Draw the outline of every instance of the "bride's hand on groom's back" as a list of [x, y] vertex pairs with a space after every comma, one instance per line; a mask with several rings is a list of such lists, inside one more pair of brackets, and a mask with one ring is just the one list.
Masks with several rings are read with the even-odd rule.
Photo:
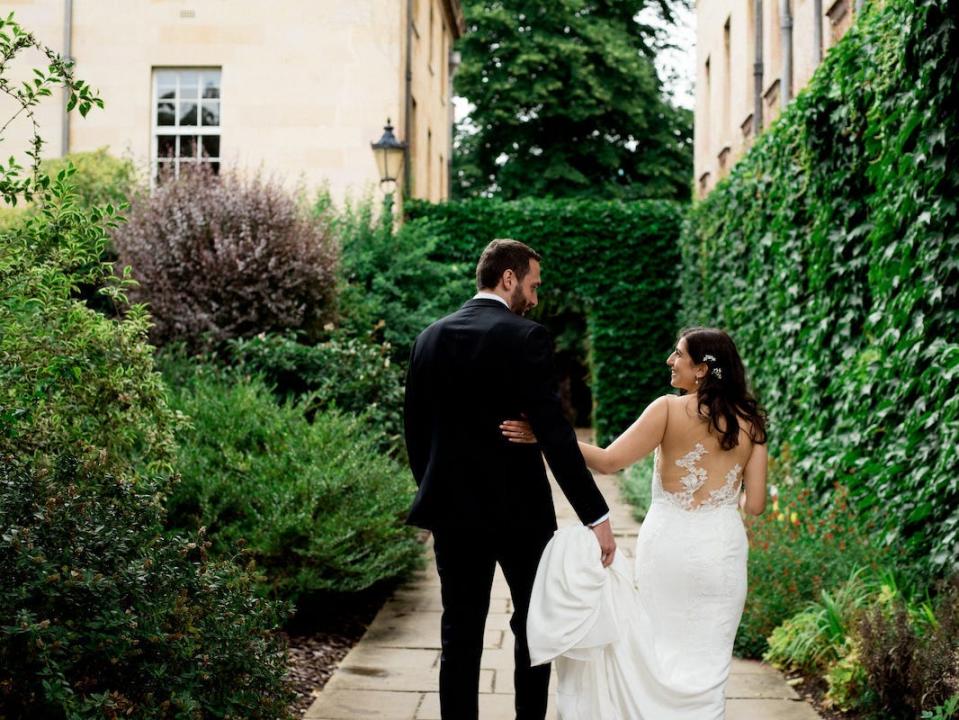
[[510, 442], [520, 444], [536, 444], [538, 441], [529, 423], [525, 420], [505, 420], [500, 425], [501, 432]]

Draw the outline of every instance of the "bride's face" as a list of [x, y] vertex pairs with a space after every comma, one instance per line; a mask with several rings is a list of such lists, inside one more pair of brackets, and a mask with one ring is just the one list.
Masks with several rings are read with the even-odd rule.
[[666, 361], [671, 370], [670, 382], [672, 386], [690, 392], [695, 392], [697, 388], [696, 380], [701, 379], [704, 373], [702, 364], [698, 365], [694, 364], [688, 353], [685, 338], [681, 338], [676, 347]]

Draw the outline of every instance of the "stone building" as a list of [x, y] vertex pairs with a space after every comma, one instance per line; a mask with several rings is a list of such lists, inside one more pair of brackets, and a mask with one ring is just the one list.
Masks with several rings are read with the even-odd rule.
[[777, 117], [781, 110], [809, 80], [824, 55], [844, 34], [861, 8], [863, 0], [696, 0], [697, 48], [694, 169], [696, 197], [704, 197], [751, 145], [755, 137]]
[[[452, 118], [451, 87], [457, 56], [451, 48], [465, 28], [460, 0], [98, 0], [3, 0], [0, 6], [47, 45], [75, 60], [77, 75], [98, 89], [106, 107], [81, 119], [76, 111], [66, 114], [62, 98], [49, 98], [37, 114], [49, 157], [108, 146], [112, 154], [129, 157], [155, 175], [164, 164], [175, 172], [186, 163], [200, 162], [263, 171], [312, 189], [327, 184], [335, 199], [365, 194], [378, 185], [379, 176], [370, 143], [378, 140], [389, 117], [399, 140], [408, 142], [408, 191], [411, 196], [437, 201], [449, 197]], [[31, 128], [22, 116], [7, 131], [0, 155], [25, 146]], [[16, 72], [29, 73], [28, 60], [44, 65], [38, 53], [20, 62]], [[7, 98], [0, 105], [6, 119], [12, 106]]]

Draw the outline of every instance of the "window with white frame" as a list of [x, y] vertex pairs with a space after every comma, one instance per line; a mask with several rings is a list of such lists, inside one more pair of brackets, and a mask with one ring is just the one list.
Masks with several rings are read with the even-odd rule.
[[176, 178], [184, 165], [206, 163], [214, 174], [219, 173], [221, 153], [220, 141], [221, 103], [221, 69], [154, 69], [153, 148], [154, 178], [172, 175]]

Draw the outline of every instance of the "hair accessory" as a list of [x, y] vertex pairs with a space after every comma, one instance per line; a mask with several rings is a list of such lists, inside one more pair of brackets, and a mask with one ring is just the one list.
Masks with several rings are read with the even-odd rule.
[[711, 374], [718, 378], [718, 379], [722, 379], [722, 372], [721, 368], [717, 367], [711, 370]]
[[703, 361], [706, 362], [716, 362], [716, 357], [710, 354], [705, 354], [703, 357]]

